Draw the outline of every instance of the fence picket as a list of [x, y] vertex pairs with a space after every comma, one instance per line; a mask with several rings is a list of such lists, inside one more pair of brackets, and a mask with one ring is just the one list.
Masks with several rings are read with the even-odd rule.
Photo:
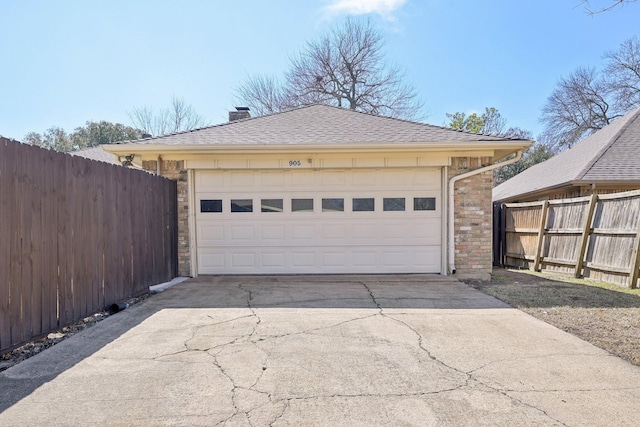
[[22, 144], [0, 137], [0, 354], [33, 338], [74, 322], [112, 303], [141, 293], [151, 285], [172, 279], [177, 272], [177, 247], [155, 247], [176, 245], [177, 213], [175, 209], [176, 182], [147, 173], [92, 161]]
[[548, 201], [544, 201], [541, 208], [540, 220], [536, 243], [536, 251], [534, 255], [534, 262], [533, 271], [539, 271], [541, 260], [542, 251], [543, 243], [545, 235], [545, 230], [547, 223], [547, 217], [549, 209], [549, 205]]
[[590, 199], [585, 220], [580, 243], [580, 247], [576, 265], [574, 273], [574, 278], [580, 278], [582, 275], [583, 265], [589, 239], [591, 233], [593, 218], [598, 199], [597, 194], [593, 194]]
[[[499, 215], [507, 219], [498, 243], [504, 246], [503, 255], [505, 265], [569, 273], [577, 277], [581, 276], [635, 288], [640, 275], [640, 191], [548, 201], [504, 204]], [[532, 239], [534, 232], [532, 226], [537, 220], [539, 227], [534, 245]]]

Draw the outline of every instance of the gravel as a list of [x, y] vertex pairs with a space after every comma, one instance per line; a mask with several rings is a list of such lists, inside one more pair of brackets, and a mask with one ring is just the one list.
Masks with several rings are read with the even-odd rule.
[[[72, 324], [50, 333], [46, 336], [29, 342], [7, 353], [0, 355], [0, 372], [5, 370], [33, 356], [87, 328], [91, 327], [115, 313], [111, 313], [108, 308], [84, 318]], [[136, 304], [150, 297], [152, 293], [146, 293], [134, 298], [130, 298], [122, 302], [130, 306]]]

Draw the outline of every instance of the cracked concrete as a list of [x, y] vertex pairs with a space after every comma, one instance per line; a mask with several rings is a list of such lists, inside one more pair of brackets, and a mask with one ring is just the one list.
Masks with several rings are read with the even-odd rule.
[[640, 387], [640, 369], [595, 347], [445, 276], [390, 276], [209, 277], [189, 280], [126, 310], [20, 364], [0, 373], [0, 425], [207, 425], [242, 426], [499, 425], [576, 425], [635, 425], [640, 414], [634, 399]]

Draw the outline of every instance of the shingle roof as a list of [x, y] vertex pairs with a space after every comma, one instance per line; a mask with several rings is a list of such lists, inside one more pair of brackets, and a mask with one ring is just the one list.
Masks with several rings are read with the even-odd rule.
[[581, 181], [587, 183], [608, 181], [623, 182], [640, 182], [640, 117], [640, 108], [638, 108], [575, 145], [571, 148], [544, 162], [535, 165], [494, 188], [493, 193], [493, 201], [500, 201], [546, 189]]
[[69, 152], [68, 154], [82, 157], [98, 161], [100, 161], [121, 166], [121, 164], [113, 154], [109, 153], [104, 150], [99, 146], [95, 147], [87, 148], [72, 152]]
[[231, 122], [195, 130], [122, 143], [181, 145], [258, 145], [281, 144], [301, 145], [308, 144], [377, 144], [419, 142], [431, 142], [516, 141], [516, 139], [463, 132], [437, 126], [368, 114], [337, 107], [322, 105], [311, 105], [279, 113]]

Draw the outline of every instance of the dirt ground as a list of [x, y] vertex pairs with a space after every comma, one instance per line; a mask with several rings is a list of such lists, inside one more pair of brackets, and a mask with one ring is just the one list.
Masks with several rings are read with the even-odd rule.
[[640, 290], [630, 290], [614, 285], [571, 278], [564, 276], [495, 268], [491, 282], [465, 281], [471, 286], [485, 293], [495, 297], [533, 316], [557, 327], [595, 345], [640, 367]]

